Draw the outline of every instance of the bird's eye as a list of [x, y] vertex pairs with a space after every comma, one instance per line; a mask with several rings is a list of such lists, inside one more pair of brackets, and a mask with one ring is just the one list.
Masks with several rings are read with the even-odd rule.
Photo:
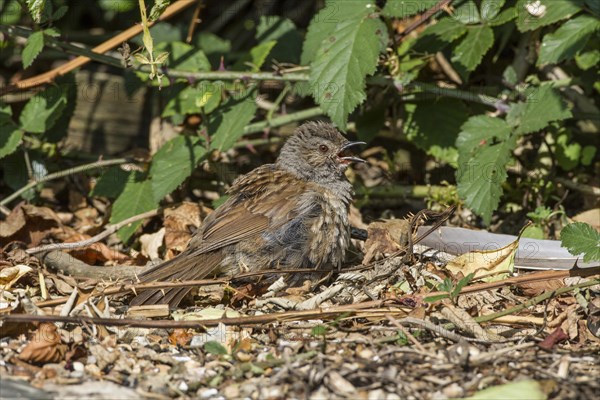
[[325, 145], [323, 144], [319, 146], [319, 150], [323, 153], [324, 153], [328, 152], [329, 148]]

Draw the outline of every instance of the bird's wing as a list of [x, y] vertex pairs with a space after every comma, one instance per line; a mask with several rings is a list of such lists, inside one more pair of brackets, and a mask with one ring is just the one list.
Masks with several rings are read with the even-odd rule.
[[292, 177], [286, 172], [274, 169], [273, 165], [266, 165], [255, 170], [237, 180], [231, 190], [232, 196], [220, 207], [209, 216], [203, 225], [201, 232], [195, 236], [189, 246], [196, 255], [212, 251], [238, 242], [263, 232], [268, 229], [274, 229], [297, 217], [305, 211], [303, 205], [307, 203], [302, 193], [306, 193], [310, 184]]

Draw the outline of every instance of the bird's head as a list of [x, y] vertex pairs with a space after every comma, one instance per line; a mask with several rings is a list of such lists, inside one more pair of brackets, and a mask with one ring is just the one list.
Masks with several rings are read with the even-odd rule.
[[355, 162], [366, 162], [360, 158], [352, 155], [351, 150], [354, 146], [366, 143], [348, 141], [332, 124], [321, 122], [307, 122], [299, 127], [284, 145], [277, 160], [279, 166], [286, 169], [303, 178], [325, 184], [342, 178], [349, 165]]

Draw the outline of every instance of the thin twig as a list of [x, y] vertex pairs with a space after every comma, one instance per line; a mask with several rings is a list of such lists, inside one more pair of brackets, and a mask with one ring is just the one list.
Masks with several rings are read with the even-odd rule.
[[191, 19], [186, 38], [186, 43], [190, 44], [193, 38], [193, 34], [196, 27], [200, 22], [200, 12], [201, 10], [204, 6], [202, 2], [202, 0], [197, 0], [197, 4]]
[[399, 38], [398, 39], [402, 38], [406, 36], [416, 29], [428, 20], [439, 11], [444, 8], [448, 6], [453, 0], [441, 0], [435, 5], [417, 17], [415, 21], [408, 26], [403, 32], [399, 34]]
[[121, 159], [102, 160], [61, 171], [49, 174], [39, 179], [32, 181], [9, 196], [0, 201], [0, 205], [4, 205], [18, 197], [23, 193], [41, 183], [71, 175], [81, 172], [98, 168], [129, 163], [135, 162], [131, 159], [125, 158], [119, 158]]
[[57, 243], [35, 247], [26, 250], [26, 254], [33, 254], [55, 250], [75, 249], [78, 248], [86, 247], [103, 239], [114, 233], [123, 227], [131, 223], [158, 215], [160, 209], [155, 209], [131, 217], [117, 223], [109, 225], [100, 233], [90, 238], [75, 242]]
[[[80, 56], [56, 68], [39, 75], [10, 84], [0, 89], [0, 95], [20, 90], [28, 89], [53, 82], [57, 77], [62, 76], [88, 63], [91, 59], [85, 56]], [[118, 46], [142, 32], [142, 26], [136, 24], [97, 46], [92, 49], [93, 52], [102, 54]], [[151, 22], [147, 25], [151, 26], [160, 21], [163, 21], [168, 19], [194, 4], [194, 2], [187, 0], [179, 0], [169, 6], [156, 21]]]

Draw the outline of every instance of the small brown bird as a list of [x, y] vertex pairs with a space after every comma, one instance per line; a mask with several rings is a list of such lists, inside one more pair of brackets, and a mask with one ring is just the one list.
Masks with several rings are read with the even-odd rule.
[[[349, 207], [354, 192], [344, 173], [350, 163], [365, 161], [348, 154], [348, 148], [365, 142], [349, 142], [331, 124], [320, 122], [309, 122], [300, 126], [284, 145], [275, 164], [266, 164], [236, 179], [229, 191], [230, 197], [204, 220], [185, 251], [174, 258], [149, 269], [140, 276], [142, 282], [201, 279], [211, 274], [234, 275], [245, 269], [256, 271], [278, 268], [286, 269], [340, 267], [350, 240]], [[132, 300], [131, 305], [150, 304], [168, 304], [175, 308], [191, 288], [175, 288], [162, 291], [154, 289], [141, 292]]]

